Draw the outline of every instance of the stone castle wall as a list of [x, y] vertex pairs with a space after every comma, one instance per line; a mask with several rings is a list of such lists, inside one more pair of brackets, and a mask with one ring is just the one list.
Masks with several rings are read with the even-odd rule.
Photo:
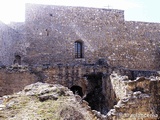
[[[56, 6], [36, 5], [32, 5], [28, 4], [26, 8], [26, 25], [27, 37], [26, 41], [29, 45], [26, 49], [27, 52], [25, 62], [31, 64], [41, 64], [64, 63], [75, 63], [79, 62], [86, 63], [94, 63], [101, 59], [105, 59], [110, 65], [115, 66], [123, 66], [127, 68], [136, 69], [159, 69], [159, 38], [160, 24], [156, 23], [135, 22], [129, 21], [124, 21], [124, 11], [118, 10], [95, 8], [76, 7]], [[78, 40], [83, 41], [84, 49], [83, 51], [84, 55], [84, 59], [75, 59], [75, 55], [74, 44]]]
[[[26, 18], [25, 23], [12, 23], [9, 28], [5, 25], [1, 25], [3, 30], [1, 30], [1, 41], [3, 42], [0, 55], [1, 56], [0, 61], [5, 65], [9, 65], [13, 64], [14, 59], [14, 55], [20, 55], [22, 59], [22, 64], [32, 65], [36, 65], [62, 63], [87, 63], [92, 64], [96, 63], [99, 59], [103, 59], [108, 62], [112, 66], [122, 66], [131, 69], [159, 70], [160, 52], [159, 44], [160, 32], [160, 23], [154, 23], [127, 21], [124, 20], [124, 11], [111, 9], [78, 7], [57, 6], [28, 4], [26, 6]], [[75, 59], [75, 48], [74, 44], [77, 40], [83, 42], [83, 51], [84, 57], [80, 59]]]
[[[109, 51], [109, 54], [107, 55], [106, 53], [106, 57], [108, 56], [108, 61], [114, 66], [123, 66], [127, 68], [134, 69], [139, 69], [144, 70], [142, 69], [149, 70], [159, 70], [160, 48], [159, 44], [160, 32], [160, 25], [159, 23], [155, 23], [139, 22], [125, 21], [124, 26], [122, 26], [124, 30], [119, 33], [122, 35], [122, 38], [118, 38], [117, 40], [112, 41], [111, 40], [112, 46], [102, 48], [104, 49], [99, 52], [104, 52]], [[109, 42], [111, 42], [110, 41], [106, 41]]]
[[0, 66], [9, 66], [13, 64], [14, 64], [15, 56], [18, 55], [22, 57], [22, 61], [24, 57], [24, 56], [26, 52], [27, 51], [23, 48], [28, 45], [25, 42], [26, 38], [25, 37], [25, 29], [24, 24], [20, 24], [16, 23], [16, 25], [7, 25], [1, 22], [0, 25], [0, 29], [1, 27], [0, 32]]
[[126, 26], [126, 33], [125, 33], [127, 37], [126, 39], [129, 41], [124, 45], [126, 48], [126, 52], [128, 59], [126, 63], [127, 63], [129, 68], [142, 68], [147, 70], [150, 69], [159, 69], [160, 65], [159, 60], [160, 62], [160, 24], [158, 23], [132, 22], [125, 22]]
[[32, 5], [26, 7], [26, 19], [27, 41], [31, 44], [27, 49], [27, 56], [30, 64], [41, 63], [39, 64], [46, 63], [51, 63], [60, 62], [65, 63], [63, 62], [69, 63], [79, 61], [75, 59], [74, 46], [75, 41], [79, 40], [83, 41], [84, 47], [84, 59], [79, 60], [93, 63], [97, 59], [105, 57], [104, 52], [100, 52], [103, 54], [99, 54], [99, 52], [103, 47], [108, 45], [108, 41], [115, 39], [119, 38], [117, 37], [122, 36], [117, 32], [122, 30], [124, 21], [123, 11], [115, 10], [100, 9], [92, 8], [74, 7], [54, 6]]
[[13, 64], [14, 55], [15, 51], [16, 45], [17, 40], [19, 40], [19, 36], [17, 32], [6, 25], [4, 23], [0, 22], [0, 66], [3, 65], [9, 65]]
[[[120, 10], [105, 9], [99, 8], [72, 7], [40, 5], [36, 5], [26, 4], [26, 19], [25, 23], [14, 23], [10, 25], [10, 27], [0, 22], [0, 92], [0, 96], [20, 91], [27, 85], [39, 81], [48, 83], [61, 84], [69, 88], [78, 87], [82, 88], [82, 93], [83, 95], [87, 94], [88, 99], [92, 100], [92, 94], [96, 95], [98, 93], [99, 97], [95, 98], [96, 104], [90, 105], [95, 107], [103, 113], [105, 113], [113, 107], [118, 101], [121, 103], [125, 102], [125, 96], [131, 95], [131, 97], [127, 98], [126, 106], [128, 106], [133, 102], [134, 102], [142, 96], [144, 102], [156, 108], [155, 113], [159, 115], [159, 77], [152, 80], [152, 77], [146, 80], [146, 78], [135, 80], [137, 77], [146, 76], [144, 77], [155, 76], [159, 76], [158, 71], [144, 71], [141, 69], [150, 70], [159, 70], [160, 64], [160, 44], [159, 40], [160, 36], [160, 23], [151, 23], [127, 21], [124, 20], [124, 12]], [[75, 59], [75, 41], [82, 41], [83, 45], [83, 51], [84, 57], [79, 59]], [[13, 66], [16, 54], [21, 57], [21, 65], [15, 64]], [[119, 106], [115, 106], [115, 113], [120, 114], [123, 110], [121, 104]], [[113, 71], [116, 71], [120, 76], [116, 74], [110, 76]], [[132, 96], [134, 98], [138, 97], [132, 102]], [[146, 105], [143, 109], [149, 109]], [[113, 66], [124, 66], [119, 68]], [[150, 102], [155, 102], [155, 106]], [[25, 67], [24, 65], [29, 65], [29, 67]], [[147, 97], [149, 93], [151, 97]], [[146, 96], [147, 101], [144, 101]], [[149, 114], [146, 110], [145, 113]], [[108, 113], [112, 115], [112, 112]], [[124, 67], [128, 69], [123, 69]], [[128, 77], [122, 75], [127, 75]], [[2, 66], [4, 65], [9, 67]]]

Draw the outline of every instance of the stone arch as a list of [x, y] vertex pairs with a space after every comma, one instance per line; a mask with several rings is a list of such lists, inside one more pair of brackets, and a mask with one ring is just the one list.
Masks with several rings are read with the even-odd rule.
[[21, 65], [21, 56], [19, 55], [15, 55], [14, 64], [18, 64]]
[[82, 97], [83, 95], [82, 87], [75, 85], [74, 85], [69, 89], [75, 94], [77, 94]]

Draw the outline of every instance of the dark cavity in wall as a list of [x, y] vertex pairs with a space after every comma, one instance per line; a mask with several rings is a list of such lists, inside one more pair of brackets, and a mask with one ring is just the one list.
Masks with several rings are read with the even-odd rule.
[[86, 96], [84, 100], [86, 100], [89, 104], [92, 110], [96, 110], [101, 112], [102, 114], [106, 114], [108, 111], [108, 107], [107, 109], [105, 97], [102, 91], [102, 78], [103, 74], [101, 73], [92, 73], [94, 74], [85, 75], [86, 78], [87, 76], [88, 83], [87, 92]]
[[73, 86], [69, 89], [75, 94], [77, 94], [82, 97], [83, 97], [83, 95], [82, 88], [79, 86], [75, 86], [77, 85]]
[[131, 90], [134, 92], [140, 91], [141, 93], [145, 93], [144, 90], [144, 88], [138, 87], [134, 87], [136, 88]]

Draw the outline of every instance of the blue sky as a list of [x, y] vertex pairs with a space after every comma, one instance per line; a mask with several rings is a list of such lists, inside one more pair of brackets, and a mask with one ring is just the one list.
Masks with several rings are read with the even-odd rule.
[[24, 21], [24, 9], [25, 3], [36, 3], [43, 4], [62, 5], [78, 6], [99, 7], [105, 7], [110, 6], [110, 8], [116, 9], [120, 9], [125, 11], [125, 20], [130, 21], [136, 21], [155, 22], [159, 22], [160, 24], [160, 13], [159, 15], [160, 7], [160, 0], [12, 0], [14, 1], [9, 0], [5, 0], [3, 1], [4, 2], [0, 1], [0, 20], [6, 23], [8, 23], [12, 21], [17, 22], [15, 21], [19, 22]]
[[126, 19], [129, 20], [145, 21], [152, 22], [159, 22], [160, 24], [160, 13], [159, 15], [160, 9], [160, 0], [129, 0], [132, 2], [137, 3], [135, 4], [139, 5], [139, 7], [131, 8], [126, 10], [125, 13]]

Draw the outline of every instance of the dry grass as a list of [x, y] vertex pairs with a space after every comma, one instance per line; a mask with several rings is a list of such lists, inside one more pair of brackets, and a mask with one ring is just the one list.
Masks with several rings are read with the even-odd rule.
[[73, 98], [70, 96], [61, 96], [56, 100], [49, 100], [51, 99], [42, 102], [40, 101], [39, 100], [37, 96], [18, 96], [16, 97], [11, 99], [5, 103], [6, 107], [5, 109], [0, 111], [0, 120], [92, 120], [90, 115], [88, 115], [86, 111], [81, 106], [78, 102], [75, 101], [75, 98]]

